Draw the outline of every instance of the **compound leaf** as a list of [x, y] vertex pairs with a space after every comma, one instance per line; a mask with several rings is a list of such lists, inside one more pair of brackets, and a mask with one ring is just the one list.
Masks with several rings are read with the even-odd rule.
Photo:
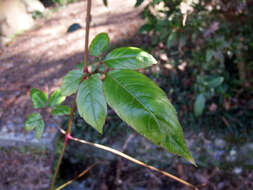
[[194, 161], [185, 143], [181, 126], [177, 118], [177, 113], [164, 92], [150, 79], [138, 72], [130, 70], [115, 70], [107, 73], [104, 83], [104, 91], [107, 102], [115, 111], [119, 117], [138, 132], [143, 135], [154, 143], [168, 150], [168, 151], [183, 157], [194, 164]]
[[103, 132], [103, 127], [107, 113], [107, 106], [102, 87], [102, 83], [100, 79], [99, 78], [99, 74], [96, 74], [91, 76], [82, 82], [78, 91], [76, 102], [77, 102], [77, 107], [80, 115], [84, 120], [98, 131], [101, 133]]
[[115, 69], [132, 69], [132, 70], [144, 68], [151, 66], [154, 64], [158, 63], [157, 62], [153, 56], [146, 52], [138, 48], [132, 47], [123, 47], [121, 48], [117, 48], [110, 52], [106, 57], [104, 61], [105, 64], [109, 67]]
[[109, 37], [107, 33], [101, 33], [97, 35], [96, 36], [92, 41], [89, 48], [90, 54], [93, 56], [98, 56], [102, 55], [102, 54], [107, 48], [109, 44]]
[[72, 70], [69, 72], [67, 74], [63, 79], [61, 87], [61, 92], [63, 96], [69, 96], [76, 92], [81, 82], [83, 76], [83, 72], [82, 71], [78, 69], [79, 70]]
[[31, 89], [30, 93], [30, 97], [32, 101], [34, 109], [35, 108], [42, 108], [46, 106], [46, 101], [47, 103], [48, 98], [47, 94], [35, 88]]

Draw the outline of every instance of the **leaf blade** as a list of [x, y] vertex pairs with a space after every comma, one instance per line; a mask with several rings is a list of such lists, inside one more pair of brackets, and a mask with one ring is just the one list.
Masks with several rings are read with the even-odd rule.
[[123, 47], [121, 48], [117, 48], [111, 51], [106, 57], [104, 61], [105, 64], [109, 67], [115, 69], [132, 69], [132, 70], [144, 68], [151, 66], [154, 64], [158, 63], [157, 62], [153, 56], [142, 50], [138, 48], [132, 47]]
[[177, 33], [176, 32], [172, 32], [169, 36], [167, 40], [166, 46], [169, 50], [171, 47], [175, 42], [177, 37]]
[[107, 106], [102, 87], [102, 83], [100, 79], [98, 74], [96, 74], [91, 76], [82, 82], [78, 91], [77, 98], [76, 97], [77, 106], [79, 113], [84, 120], [93, 127], [99, 132], [102, 133], [103, 129], [103, 127], [107, 113]]
[[62, 84], [60, 89], [63, 96], [69, 96], [76, 92], [82, 79], [83, 75], [84, 75], [82, 71], [78, 69], [79, 70], [73, 70], [69, 71], [65, 77], [63, 79]]
[[129, 70], [121, 70], [117, 71], [112, 71], [107, 74], [104, 83], [104, 91], [108, 104], [112, 107], [122, 120], [132, 127], [138, 132], [143, 135], [154, 143], [161, 146], [170, 152], [181, 156], [194, 164], [194, 161], [186, 146], [183, 136], [182, 129], [177, 119], [176, 111], [169, 101], [165, 93], [152, 81], [145, 76], [137, 72]]
[[33, 88], [32, 90], [31, 88], [30, 94], [30, 98], [32, 101], [33, 106], [35, 109], [40, 108], [42, 108], [46, 106], [46, 101], [47, 103], [48, 98], [47, 94], [35, 88]]
[[93, 56], [98, 56], [102, 55], [102, 54], [108, 47], [110, 39], [109, 38], [108, 34], [103, 32], [104, 33], [100, 33], [97, 35], [95, 37], [92, 41], [89, 48], [90, 54]]
[[24, 129], [28, 132], [34, 129], [35, 129], [35, 134], [38, 140], [40, 139], [43, 133], [43, 132], [45, 125], [41, 115], [39, 113], [35, 112], [35, 113], [30, 114], [27, 118], [25, 122]]
[[71, 111], [71, 108], [65, 105], [59, 105], [55, 106], [55, 107], [52, 111], [51, 113], [55, 116], [69, 115]]
[[61, 89], [58, 89], [56, 90], [51, 94], [49, 98], [48, 105], [49, 107], [53, 107], [62, 103], [65, 99], [64, 95], [63, 97], [60, 90]]
[[196, 99], [194, 105], [194, 113], [197, 118], [199, 116], [202, 115], [203, 111], [205, 107], [205, 96], [203, 94], [199, 94]]

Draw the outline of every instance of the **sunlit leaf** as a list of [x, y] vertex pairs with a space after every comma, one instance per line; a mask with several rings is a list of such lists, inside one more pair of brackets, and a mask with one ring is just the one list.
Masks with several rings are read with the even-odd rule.
[[[26, 131], [30, 131], [34, 129], [38, 131], [42, 131], [42, 133], [45, 125], [43, 120], [40, 114], [38, 113], [33, 113], [31, 114], [27, 117], [27, 118], [25, 122], [24, 128]], [[38, 129], [36, 128], [40, 128]]]
[[145, 68], [157, 63], [153, 56], [146, 52], [138, 48], [132, 47], [123, 47], [121, 48], [117, 48], [110, 52], [106, 57], [104, 61], [107, 66], [111, 68], [118, 69], [136, 69]]
[[65, 105], [57, 105], [57, 107], [56, 105], [54, 109], [53, 109], [51, 113], [55, 116], [68, 115], [70, 114], [71, 110], [71, 108]]
[[48, 104], [49, 107], [53, 107], [62, 103], [65, 99], [65, 97], [61, 95], [61, 93], [60, 89], [55, 90], [52, 94], [51, 94], [49, 99]]
[[35, 108], [41, 108], [45, 107], [47, 102], [48, 98], [47, 94], [35, 88], [34, 88], [32, 89], [31, 89], [30, 93], [30, 97], [32, 101], [34, 109]]
[[103, 91], [102, 87], [102, 83], [100, 79], [98, 74], [96, 74], [91, 76], [82, 82], [78, 91], [77, 98], [76, 100], [78, 109], [80, 115], [84, 120], [98, 131], [101, 133], [103, 132], [103, 127], [107, 113], [107, 109], [106, 102]]
[[119, 117], [141, 134], [156, 144], [168, 150], [168, 151], [183, 157], [192, 163], [195, 163], [185, 143], [181, 126], [177, 118], [177, 113], [164, 92], [150, 79], [138, 72], [130, 70], [115, 70], [107, 73], [104, 83], [104, 92], [108, 103], [115, 111]]
[[79, 86], [83, 76], [84, 76], [83, 72], [80, 70], [71, 70], [71, 71], [67, 73], [67, 74], [63, 79], [61, 87], [61, 92], [63, 96], [69, 96], [76, 92]]
[[197, 117], [201, 115], [202, 115], [203, 111], [205, 107], [205, 96], [203, 94], [199, 94], [196, 99], [194, 105], [194, 113], [196, 117], [197, 115]]
[[89, 48], [90, 54], [93, 56], [98, 56], [102, 55], [102, 54], [107, 48], [109, 44], [109, 37], [107, 33], [101, 33], [97, 35], [96, 36], [92, 41]]

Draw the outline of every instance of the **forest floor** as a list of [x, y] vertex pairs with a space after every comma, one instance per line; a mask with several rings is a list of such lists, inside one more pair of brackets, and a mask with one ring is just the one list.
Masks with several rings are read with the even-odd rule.
[[[29, 97], [30, 88], [37, 88], [50, 93], [60, 86], [62, 77], [77, 64], [83, 60], [85, 23], [85, 10], [86, 2], [78, 1], [60, 9], [55, 12], [50, 11], [46, 17], [37, 20], [37, 27], [16, 37], [0, 54], [0, 136], [4, 136], [10, 140], [26, 139], [28, 141], [40, 143], [33, 137], [34, 133], [24, 133], [23, 128], [24, 120], [33, 110]], [[105, 132], [102, 138], [91, 129], [86, 127], [82, 130], [78, 128], [74, 129], [73, 134], [81, 138], [95, 142], [99, 142], [120, 149], [125, 145], [125, 152], [145, 162], [170, 172], [196, 185], [201, 189], [217, 189], [222, 190], [231, 189], [253, 189], [253, 174], [239, 166], [245, 163], [253, 164], [247, 160], [235, 160], [234, 156], [253, 155], [252, 144], [247, 144], [243, 147], [232, 147], [225, 141], [214, 136], [210, 137], [202, 133], [197, 134], [190, 132], [185, 135], [190, 148], [200, 167], [196, 168], [156, 147], [138, 135], [130, 136], [135, 132], [117, 119], [113, 113], [108, 118], [105, 127]], [[95, 167], [90, 173], [67, 189], [105, 190], [128, 189], [137, 190], [188, 189], [165, 177], [125, 161], [102, 151], [97, 151], [92, 148], [71, 143], [66, 153], [60, 175], [59, 184], [68, 180], [75, 176], [91, 164], [94, 159], [102, 163]], [[105, 32], [109, 34], [113, 48], [120, 45], [143, 46], [148, 46], [149, 41], [143, 36], [137, 36], [137, 31], [144, 22], [141, 18], [141, 9], [134, 8], [135, 0], [122, 1], [112, 0], [108, 1], [109, 7], [104, 7], [102, 0], [94, 0], [92, 13], [91, 32], [90, 40], [98, 33]], [[30, 153], [26, 151], [0, 149], [0, 190], [29, 189], [41, 189], [48, 184], [53, 160], [51, 155], [47, 153], [40, 154], [45, 156], [38, 157], [38, 153]], [[51, 143], [56, 133], [56, 123], [50, 117], [45, 115], [47, 127], [42, 139], [46, 144]], [[165, 78], [156, 80], [165, 90], [170, 70], [166, 70], [162, 71]], [[74, 23], [79, 23], [83, 28], [71, 33], [67, 33], [68, 27]], [[225, 170], [224, 162], [231, 161], [237, 164], [229, 170]], [[34, 175], [26, 175], [27, 171], [32, 174], [33, 168], [37, 169]], [[188, 80], [183, 80], [183, 85], [192, 85]], [[161, 57], [156, 49], [154, 53], [157, 57]], [[158, 68], [152, 68], [150, 72], [154, 71]], [[132, 142], [126, 143], [130, 137]], [[36, 173], [40, 178], [35, 178]], [[27, 179], [24, 184], [23, 178]]]

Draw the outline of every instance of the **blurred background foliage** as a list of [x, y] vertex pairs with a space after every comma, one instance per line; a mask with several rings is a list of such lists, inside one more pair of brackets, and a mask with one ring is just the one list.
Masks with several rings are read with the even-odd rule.
[[[215, 127], [219, 128], [223, 126], [233, 133], [239, 135], [246, 135], [253, 126], [252, 119], [252, 113], [253, 102], [252, 98], [253, 70], [253, 0], [236, 0], [232, 1], [226, 0], [153, 0], [149, 1], [141, 0], [136, 0], [137, 7], [145, 3], [143, 14], [146, 23], [140, 28], [139, 32], [149, 38], [150, 42], [146, 48], [156, 51], [163, 68], [169, 72], [168, 76], [171, 77], [164, 83], [170, 83], [167, 87], [163, 86], [165, 90], [169, 89], [176, 104], [181, 106], [180, 111], [186, 106], [195, 116], [187, 116], [186, 120], [191, 119], [200, 124], [210, 127], [210, 118], [213, 124], [215, 118]], [[189, 95], [191, 99], [179, 98]]]

